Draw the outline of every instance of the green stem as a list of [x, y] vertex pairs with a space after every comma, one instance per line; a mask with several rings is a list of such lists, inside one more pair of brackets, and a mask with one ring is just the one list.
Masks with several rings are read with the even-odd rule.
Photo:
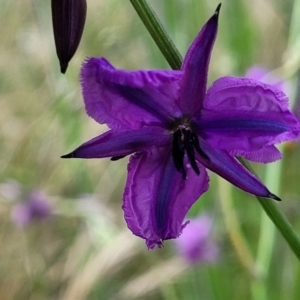
[[[262, 206], [266, 213], [275, 225], [292, 250], [300, 261], [300, 242], [298, 237], [291, 225], [285, 217], [280, 211], [275, 204], [275, 202], [262, 197], [256, 196], [256, 197]], [[240, 161], [249, 171], [255, 175], [254, 171], [248, 162], [242, 158], [239, 158]]]
[[[130, 1], [153, 38], [159, 48], [162, 52], [172, 68], [175, 69], [179, 69], [181, 64], [181, 60], [179, 52], [168, 36], [160, 21], [158, 19], [156, 15], [145, 0], [130, 0]], [[258, 201], [262, 206], [266, 213], [273, 222], [280, 232], [288, 244], [299, 260], [300, 260], [300, 242], [295, 232], [290, 224], [283, 214], [279, 211], [274, 202], [265, 198], [259, 197], [257, 196]], [[253, 170], [249, 163], [244, 160], [245, 159], [240, 158], [240, 162], [251, 172], [254, 174]]]
[[153, 10], [149, 5], [146, 0], [130, 0], [131, 3], [150, 34], [160, 50], [168, 62], [172, 69], [179, 70], [181, 66], [182, 57], [172, 41], [169, 37], [166, 31], [157, 16]]

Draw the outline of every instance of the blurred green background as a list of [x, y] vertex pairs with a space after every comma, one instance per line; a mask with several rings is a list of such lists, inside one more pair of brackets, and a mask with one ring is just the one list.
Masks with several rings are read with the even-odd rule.
[[[82, 61], [89, 56], [104, 56], [118, 68], [135, 69], [152, 69], [169, 68], [128, 0], [88, 0], [87, 20], [81, 43], [65, 75], [60, 74], [52, 30], [50, 1], [29, 0], [25, 1], [0, 0], [0, 152], [0, 299], [6, 299], [179, 299], [227, 299], [236, 300], [257, 299], [300, 299], [300, 272], [299, 263], [281, 236], [269, 222], [255, 198], [222, 181], [212, 174], [210, 189], [191, 210], [190, 217], [208, 213], [213, 219], [213, 231], [220, 253], [218, 260], [210, 264], [189, 265], [177, 254], [172, 241], [165, 241], [165, 248], [148, 251], [143, 241], [127, 230], [121, 207], [123, 187], [125, 182], [127, 158], [116, 162], [105, 160], [61, 160], [60, 156], [70, 151], [83, 142], [106, 130], [105, 126], [98, 124], [86, 115], [80, 91], [79, 74]], [[225, 75], [242, 76], [249, 67], [256, 64], [263, 65], [290, 82], [289, 97], [296, 102], [300, 46], [300, 22], [294, 15], [300, 5], [299, 1], [285, 0], [224, 0], [220, 16], [219, 31], [210, 66], [209, 82]], [[198, 31], [215, 10], [219, 1], [197, 0], [149, 0], [171, 37], [183, 56]], [[300, 200], [299, 169], [300, 147], [294, 143], [283, 146], [284, 160], [269, 167], [254, 165], [255, 169], [266, 184], [284, 200], [277, 205], [300, 235]], [[22, 202], [22, 196], [15, 196], [15, 182], [21, 185], [22, 195], [32, 190], [41, 190], [48, 195], [54, 214], [42, 222], [35, 222], [21, 229], [11, 221], [11, 212], [16, 203]]]

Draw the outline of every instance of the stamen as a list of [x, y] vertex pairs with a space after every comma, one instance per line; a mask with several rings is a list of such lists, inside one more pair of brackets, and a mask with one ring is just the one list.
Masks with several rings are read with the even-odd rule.
[[186, 151], [191, 165], [196, 174], [199, 175], [200, 173], [200, 172], [195, 159], [195, 154], [193, 142], [192, 138], [192, 134], [190, 130], [185, 130], [184, 135], [184, 146]]
[[195, 150], [205, 159], [209, 160], [209, 158], [203, 150], [201, 149], [197, 135], [189, 129], [181, 127], [176, 130], [173, 135], [172, 155], [174, 164], [177, 171], [181, 172], [184, 179], [186, 179], [186, 168], [184, 164], [184, 156], [185, 150], [190, 164], [195, 173], [199, 176], [200, 172], [195, 156]]
[[183, 176], [183, 178], [186, 178], [186, 171], [184, 167], [184, 146], [182, 142], [182, 133], [179, 129], [178, 131], [174, 132], [173, 139], [172, 155], [175, 167], [176, 167], [177, 171], [181, 172]]
[[200, 155], [204, 158], [208, 160], [210, 160], [206, 153], [201, 149], [197, 135], [194, 133], [192, 133], [192, 138], [194, 147], [198, 153]]

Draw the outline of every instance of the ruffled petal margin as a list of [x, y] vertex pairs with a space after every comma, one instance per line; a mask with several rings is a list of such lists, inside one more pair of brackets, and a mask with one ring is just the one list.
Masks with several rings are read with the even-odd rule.
[[146, 125], [166, 127], [176, 116], [180, 116], [180, 112], [175, 101], [178, 91], [178, 82], [181, 77], [181, 71], [154, 70], [148, 71], [128, 71], [115, 69], [105, 58], [89, 58], [83, 65], [81, 72], [81, 78], [84, 100], [87, 114], [101, 124], [107, 124], [110, 128], [117, 129], [138, 129]]
[[150, 151], [137, 153], [131, 157], [128, 169], [128, 176], [123, 199], [123, 207], [125, 215], [125, 219], [130, 230], [136, 235], [146, 240], [147, 248], [161, 247], [163, 240], [175, 238], [179, 236], [186, 224], [182, 224], [188, 211], [192, 205], [208, 188], [209, 180], [205, 168], [199, 164], [200, 174], [198, 177], [190, 166], [188, 167], [186, 180], [184, 180], [181, 173], [176, 170], [172, 158], [170, 148], [162, 148], [152, 147]]
[[282, 159], [282, 153], [274, 146], [267, 146], [255, 151], [232, 150], [228, 152], [234, 156], [242, 156], [248, 160], [255, 162], [262, 163], [267, 163], [274, 162], [278, 160]]
[[[251, 152], [260, 151], [264, 148], [284, 141], [297, 139], [300, 132], [300, 124], [288, 108], [288, 100], [284, 93], [271, 86], [252, 79], [244, 78], [224, 77], [217, 80], [208, 91], [201, 114], [194, 119], [197, 128], [203, 138], [211, 145], [217, 148], [240, 153], [245, 152], [249, 156]], [[265, 153], [269, 152], [275, 159], [270, 159], [259, 154], [253, 154], [253, 156], [260, 155], [259, 162], [266, 162], [279, 158], [278, 151], [274, 149], [268, 148]]]

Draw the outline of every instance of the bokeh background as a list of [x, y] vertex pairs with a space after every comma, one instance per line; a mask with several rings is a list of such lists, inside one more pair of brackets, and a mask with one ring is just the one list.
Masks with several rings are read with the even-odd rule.
[[[233, 300], [300, 299], [300, 270], [299, 263], [285, 241], [270, 222], [256, 199], [211, 174], [210, 189], [192, 208], [188, 217], [209, 216], [212, 221], [211, 237], [218, 248], [218, 258], [213, 261], [199, 261], [191, 264], [179, 253], [173, 241], [166, 241], [163, 248], [149, 251], [141, 239], [131, 234], [126, 225], [121, 207], [128, 158], [113, 162], [108, 159], [96, 160], [61, 160], [60, 156], [69, 152], [83, 142], [106, 130], [105, 126], [98, 124], [86, 115], [80, 90], [79, 73], [82, 61], [88, 56], [105, 56], [118, 68], [135, 69], [157, 69], [169, 67], [132, 7], [129, 0], [88, 0], [87, 20], [81, 43], [65, 75], [60, 74], [53, 38], [50, 1], [25, 0], [0, 0], [0, 239], [0, 298], [5, 300], [14, 299], [175, 299], [229, 299]], [[252, 65], [263, 65], [288, 82], [291, 108], [297, 107], [300, 52], [300, 23], [299, 19], [300, 1], [284, 0], [224, 0], [221, 11], [218, 36], [211, 60], [209, 82], [225, 75], [243, 76]], [[281, 162], [266, 166], [253, 165], [260, 178], [284, 200], [277, 205], [300, 235], [300, 184], [300, 147], [296, 144], [286, 144], [281, 147], [285, 157]], [[218, 3], [214, 0], [149, 0], [177, 47], [183, 55], [200, 28], [213, 13]], [[22, 218], [22, 210], [35, 190], [44, 193], [50, 215], [46, 218]]]

